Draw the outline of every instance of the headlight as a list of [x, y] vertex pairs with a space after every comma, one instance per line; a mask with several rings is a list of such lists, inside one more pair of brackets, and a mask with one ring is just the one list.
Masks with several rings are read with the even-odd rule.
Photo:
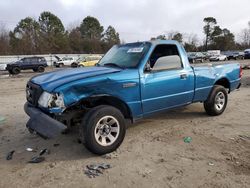
[[52, 94], [49, 93], [44, 91], [40, 97], [38, 101], [38, 104], [43, 107], [47, 107], [46, 108], [48, 107], [48, 103], [51, 99], [52, 98]]
[[40, 97], [38, 103], [41, 106], [47, 108], [59, 107], [60, 108], [65, 108], [63, 97], [63, 95], [57, 94], [51, 94], [45, 91], [44, 91]]

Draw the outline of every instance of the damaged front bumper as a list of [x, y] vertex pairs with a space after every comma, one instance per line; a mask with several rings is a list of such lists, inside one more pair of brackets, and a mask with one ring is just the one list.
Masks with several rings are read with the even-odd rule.
[[43, 112], [38, 108], [36, 108], [27, 102], [26, 102], [24, 106], [24, 109], [26, 113], [30, 118], [26, 125], [26, 127], [32, 130], [33, 130], [39, 135], [44, 138], [53, 138], [59, 135], [64, 131], [66, 130], [67, 126], [60, 122], [52, 118]]

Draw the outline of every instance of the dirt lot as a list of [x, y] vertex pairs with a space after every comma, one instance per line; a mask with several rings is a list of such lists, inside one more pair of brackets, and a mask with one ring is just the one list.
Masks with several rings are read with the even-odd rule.
[[[250, 187], [250, 79], [250, 70], [244, 71], [243, 85], [241, 89], [230, 94], [227, 109], [223, 115], [216, 117], [210, 117], [205, 114], [202, 104], [196, 104], [160, 114], [142, 121], [129, 127], [124, 142], [118, 150], [110, 155], [111, 159], [107, 159], [103, 157], [94, 155], [87, 151], [82, 144], [77, 143], [77, 132], [75, 131], [53, 140], [44, 140], [37, 136], [29, 134], [25, 127], [28, 118], [23, 111], [23, 105], [25, 101], [25, 83], [35, 73], [27, 72], [15, 77], [9, 77], [5, 75], [0, 75], [0, 115], [5, 117], [6, 121], [0, 125], [0, 187], [186, 187]], [[90, 179], [83, 172], [84, 167], [89, 164], [103, 162], [111, 164], [112, 168], [107, 170], [99, 177]], [[47, 148], [51, 151], [49, 155], [45, 154], [46, 160], [38, 164], [30, 164], [26, 162], [38, 153], [26, 152], [26, 147], [41, 149]], [[12, 160], [6, 161], [6, 155], [10, 150], [15, 150]], [[187, 136], [192, 137], [192, 143], [184, 143], [183, 138]], [[56, 143], [61, 144], [55, 148]]]

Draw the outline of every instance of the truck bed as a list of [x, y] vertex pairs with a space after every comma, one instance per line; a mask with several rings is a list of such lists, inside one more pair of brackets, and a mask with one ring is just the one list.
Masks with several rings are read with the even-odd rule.
[[223, 63], [219, 63], [213, 64], [209, 63], [201, 64], [192, 65], [194, 71], [195, 77], [195, 93], [193, 101], [195, 102], [199, 101], [203, 101], [206, 100], [214, 84], [219, 80], [223, 79], [227, 82], [229, 83], [229, 91], [231, 91], [237, 88], [240, 82], [239, 74], [239, 70], [240, 66], [239, 63], [226, 63], [228, 64]]

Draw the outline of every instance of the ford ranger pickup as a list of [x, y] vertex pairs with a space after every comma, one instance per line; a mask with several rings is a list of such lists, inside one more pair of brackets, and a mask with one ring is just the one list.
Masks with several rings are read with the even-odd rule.
[[140, 119], [159, 112], [191, 104], [191, 103], [202, 102], [205, 110], [208, 115], [215, 116], [222, 114], [227, 106], [228, 97], [228, 93], [240, 87], [242, 72], [240, 65], [237, 63], [195, 66], [195, 67], [190, 66], [188, 58], [184, 49], [178, 42], [169, 40], [156, 40], [152, 41], [131, 43], [113, 46], [98, 63], [95, 67], [70, 68], [58, 71], [45, 73], [35, 76], [28, 81], [26, 89], [27, 102], [24, 106], [25, 111], [30, 118], [26, 125], [30, 132], [34, 132], [45, 138], [52, 138], [75, 125], [79, 125], [79, 137], [88, 149], [95, 154], [103, 154], [111, 152], [117, 149], [124, 139], [126, 130], [126, 122], [131, 121], [132, 123]]

